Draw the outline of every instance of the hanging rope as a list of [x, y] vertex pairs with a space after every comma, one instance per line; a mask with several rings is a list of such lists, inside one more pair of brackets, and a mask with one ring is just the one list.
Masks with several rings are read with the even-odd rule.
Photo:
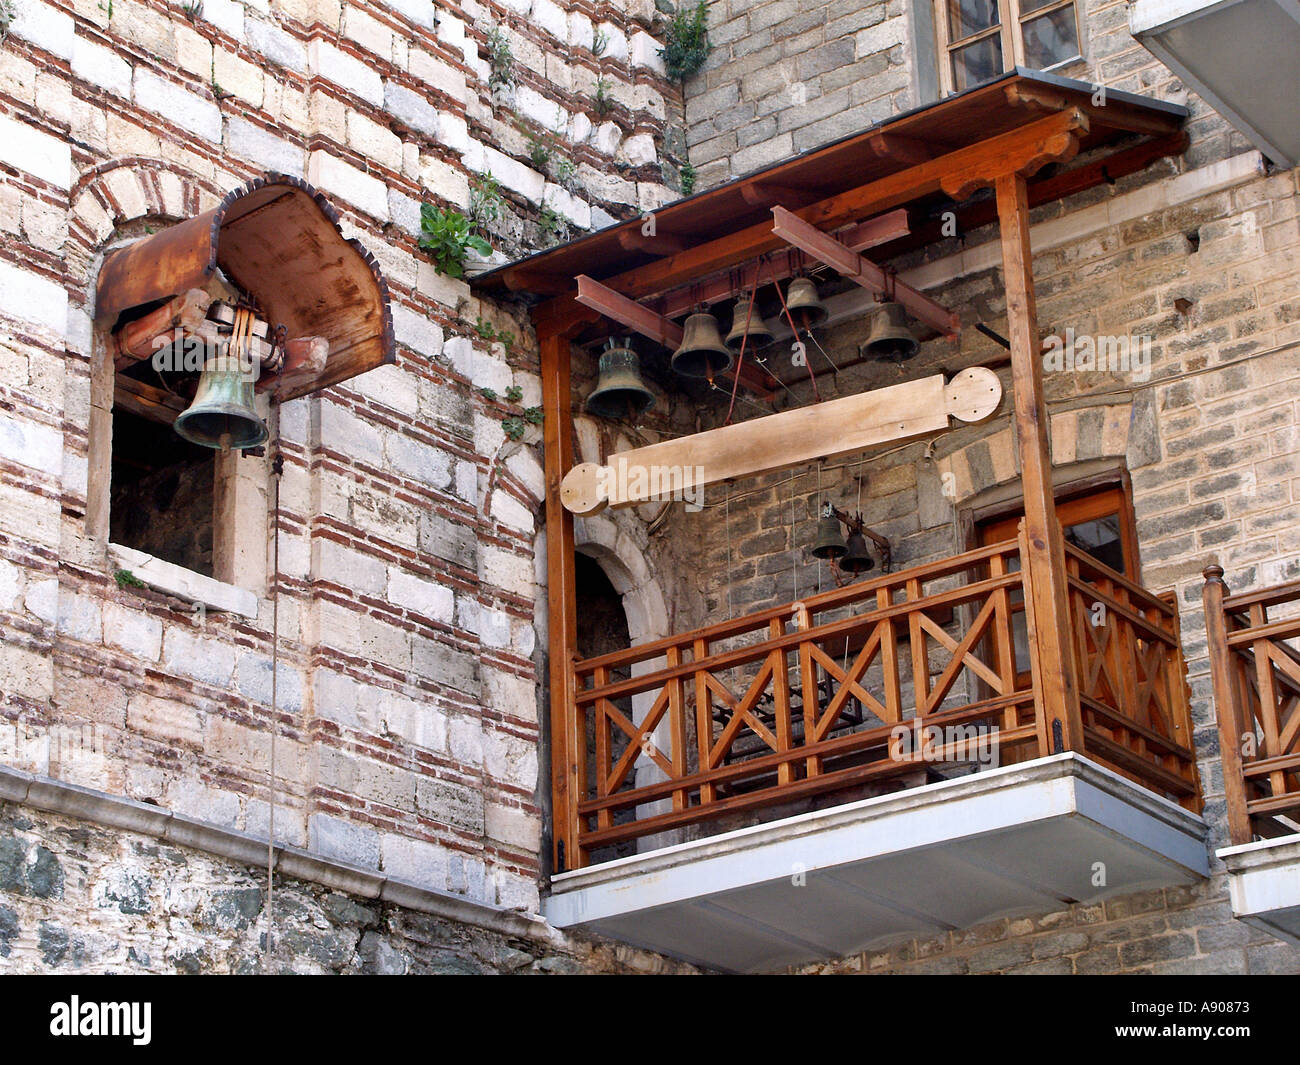
[[751, 291], [748, 305], [744, 331], [735, 369], [730, 403], [724, 425], [731, 423], [738, 390], [741, 371], [743, 367], [749, 329], [756, 300], [757, 290], [760, 284], [762, 267], [768, 257], [764, 256], [760, 260], [755, 270], [755, 278], [754, 285]]
[[728, 481], [725, 505], [725, 527], [727, 547], [727, 585], [728, 607], [728, 620], [734, 620], [732, 593], [732, 548], [729, 509], [731, 485]]
[[272, 607], [272, 654], [270, 751], [268, 781], [269, 802], [267, 868], [267, 915], [266, 938], [263, 957], [263, 969], [268, 972], [275, 948], [273, 943], [274, 911], [275, 818], [277, 794], [277, 768], [276, 764], [278, 723], [278, 673], [279, 651], [278, 624], [278, 597], [280, 581], [279, 558], [280, 532], [280, 487], [283, 468], [283, 456], [280, 450], [279, 409], [277, 404], [272, 411], [273, 443], [271, 449], [271, 465], [273, 504], [272, 554], [273, 558]]

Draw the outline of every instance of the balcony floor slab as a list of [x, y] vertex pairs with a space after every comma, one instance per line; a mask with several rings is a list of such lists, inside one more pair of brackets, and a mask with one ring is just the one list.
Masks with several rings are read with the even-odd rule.
[[1005, 916], [1049, 911], [1067, 904], [1191, 881], [1209, 874], [1203, 819], [1077, 754], [1063, 754], [746, 828], [556, 875], [542, 911], [553, 926], [585, 930], [727, 972], [761, 972], [846, 955], [911, 935], [928, 936]]
[[1300, 834], [1221, 849], [1216, 854], [1228, 866], [1229, 890], [1234, 916], [1283, 940], [1300, 945]]

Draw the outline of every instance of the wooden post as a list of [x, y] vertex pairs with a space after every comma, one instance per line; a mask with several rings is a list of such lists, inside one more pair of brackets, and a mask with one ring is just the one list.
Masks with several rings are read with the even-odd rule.
[[1221, 566], [1213, 564], [1204, 568], [1203, 606], [1206, 623], [1207, 643], [1219, 736], [1227, 818], [1231, 843], [1236, 846], [1250, 842], [1253, 836], [1248, 810], [1242, 762], [1242, 748], [1244, 733], [1235, 694], [1232, 654], [1227, 641], [1227, 625], [1223, 604], [1227, 591]]
[[1021, 463], [1025, 518], [1025, 592], [1035, 628], [1030, 650], [1050, 747], [1041, 755], [1083, 750], [1083, 730], [1070, 629], [1068, 583], [1063, 540], [1057, 518], [1052, 484], [1047, 415], [1044, 398], [1033, 281], [1026, 184], [1022, 173], [1001, 174], [995, 182], [1011, 348], [1015, 421]]
[[582, 868], [586, 859], [579, 843], [577, 805], [582, 798], [582, 772], [586, 759], [585, 732], [578, 727], [574, 670], [577, 653], [575, 557], [573, 516], [561, 505], [560, 482], [573, 464], [569, 341], [563, 332], [547, 332], [539, 336], [544, 421], [543, 428], [547, 544], [550, 720], [554, 870]]

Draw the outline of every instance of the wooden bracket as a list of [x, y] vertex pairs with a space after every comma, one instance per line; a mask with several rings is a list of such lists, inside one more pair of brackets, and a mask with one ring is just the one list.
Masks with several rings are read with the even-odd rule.
[[921, 436], [948, 429], [950, 417], [974, 423], [994, 414], [1004, 394], [999, 377], [986, 368], [972, 366], [946, 381], [941, 374], [823, 403], [795, 409], [615, 454], [603, 465], [584, 463], [571, 468], [560, 484], [562, 506], [576, 515], [589, 515], [610, 507], [619, 508], [660, 499], [682, 498], [708, 484], [782, 470], [821, 459], [853, 454], [875, 445]]
[[892, 293], [895, 300], [915, 317], [945, 335], [952, 336], [961, 331], [959, 316], [906, 284], [888, 276], [882, 268], [784, 208], [775, 206], [772, 210], [774, 233], [830, 266], [839, 273], [871, 291], [879, 293]]
[[948, 172], [940, 180], [940, 189], [957, 203], [966, 200], [982, 187], [993, 186], [1000, 175], [1015, 173], [1030, 177], [1048, 163], [1068, 162], [1077, 154], [1081, 138], [1089, 132], [1090, 120], [1080, 107], [1073, 107], [1052, 114], [1040, 120], [1046, 127], [1041, 138], [1023, 146], [1018, 153], [1009, 154], [991, 150], [994, 141], [988, 142], [991, 149], [981, 155], [972, 156], [966, 166]]
[[216, 297], [201, 289], [193, 288], [140, 318], [126, 324], [113, 335], [115, 368], [122, 369], [135, 362], [151, 358], [159, 348], [159, 342], [170, 343], [172, 332], [178, 328], [188, 333], [196, 332], [204, 321], [209, 308]]

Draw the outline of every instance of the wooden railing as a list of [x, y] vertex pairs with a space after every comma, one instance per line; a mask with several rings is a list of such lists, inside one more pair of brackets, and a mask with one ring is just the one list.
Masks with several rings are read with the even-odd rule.
[[1211, 566], [1205, 569], [1204, 601], [1207, 626], [1207, 640], [1218, 721], [1229, 829], [1233, 844], [1249, 843], [1253, 838], [1295, 834], [1300, 823], [1300, 629], [1300, 580], [1252, 593], [1228, 595], [1221, 567]]
[[1077, 678], [1084, 729], [1084, 754], [1197, 812], [1200, 807], [1200, 791], [1193, 745], [1190, 702], [1174, 595], [1157, 596], [1067, 542], [1065, 546]]
[[[1048, 733], [1029, 672], [1017, 669], [1017, 615], [1024, 610], [1023, 531], [1020, 538], [575, 664], [572, 697], [577, 719], [572, 734], [584, 756], [572, 760], [567, 794], [579, 797], [572, 811], [578, 845], [566, 864], [577, 868], [595, 851], [651, 834], [833, 792], [863, 794], [874, 784], [897, 788], [926, 782], [925, 766], [943, 762], [956, 770], [969, 761], [973, 742], [994, 742], [1000, 763], [1044, 756], [1062, 749]], [[1081, 665], [1086, 754], [1190, 807], [1200, 804], [1174, 605], [1071, 549], [1068, 555], [1076, 630], [1076, 652]]]

